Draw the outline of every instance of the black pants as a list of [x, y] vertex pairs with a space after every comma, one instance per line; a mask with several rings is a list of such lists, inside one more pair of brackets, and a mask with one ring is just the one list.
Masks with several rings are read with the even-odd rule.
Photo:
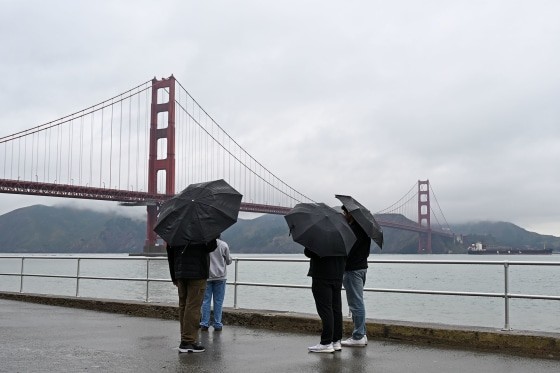
[[342, 339], [342, 306], [341, 297], [342, 279], [336, 280], [312, 278], [312, 290], [318, 314], [322, 322], [321, 344], [329, 344]]

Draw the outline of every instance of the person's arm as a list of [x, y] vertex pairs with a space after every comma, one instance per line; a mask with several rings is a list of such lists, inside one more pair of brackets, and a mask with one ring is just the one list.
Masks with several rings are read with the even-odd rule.
[[225, 241], [224, 243], [224, 251], [223, 256], [225, 261], [227, 265], [230, 265], [233, 261], [233, 260], [230, 255], [230, 252], [228, 244]]
[[174, 253], [172, 248], [168, 243], [166, 246], [167, 257], [169, 266], [170, 274], [171, 279], [174, 285], [177, 286], [177, 281], [175, 277], [174, 264]]

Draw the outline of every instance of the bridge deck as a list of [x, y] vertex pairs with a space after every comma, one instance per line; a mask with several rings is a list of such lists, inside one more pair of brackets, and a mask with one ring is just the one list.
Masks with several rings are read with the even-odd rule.
[[371, 341], [366, 348], [344, 348], [342, 352], [331, 354], [308, 354], [306, 347], [318, 342], [318, 335], [296, 334], [226, 325], [221, 333], [213, 332], [201, 332], [202, 343], [207, 347], [207, 351], [199, 354], [177, 354], [178, 321], [135, 317], [100, 312], [0, 299], [0, 334], [2, 338], [2, 347], [0, 351], [0, 371], [13, 372], [76, 371], [103, 371], [136, 372], [158, 371], [235, 372], [401, 372], [554, 372], [560, 371], [560, 361], [412, 345], [383, 341]]

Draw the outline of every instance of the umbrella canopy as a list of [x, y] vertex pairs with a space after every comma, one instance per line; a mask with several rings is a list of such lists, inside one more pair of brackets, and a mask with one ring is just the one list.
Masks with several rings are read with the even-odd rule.
[[356, 241], [356, 237], [341, 213], [323, 203], [299, 203], [285, 215], [285, 219], [290, 229], [290, 232], [294, 241], [306, 247], [321, 257], [328, 256], [346, 256]]
[[191, 242], [208, 242], [216, 238], [225, 230], [237, 221], [242, 195], [222, 179], [190, 185], [184, 190], [164, 203], [160, 209], [154, 231], [171, 246], [185, 245]]
[[344, 195], [335, 195], [335, 197], [341, 201], [344, 206], [357, 223], [361, 226], [370, 238], [381, 248], [383, 244], [383, 232], [381, 226], [377, 222], [371, 212], [352, 197]]

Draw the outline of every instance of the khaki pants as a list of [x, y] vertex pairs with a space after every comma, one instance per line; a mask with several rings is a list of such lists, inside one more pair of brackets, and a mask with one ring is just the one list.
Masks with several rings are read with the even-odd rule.
[[178, 287], [179, 303], [179, 317], [180, 325], [181, 341], [190, 344], [196, 343], [201, 313], [201, 306], [205, 292], [206, 286], [206, 280], [204, 279], [193, 280], [189, 279], [178, 279], [177, 283]]

